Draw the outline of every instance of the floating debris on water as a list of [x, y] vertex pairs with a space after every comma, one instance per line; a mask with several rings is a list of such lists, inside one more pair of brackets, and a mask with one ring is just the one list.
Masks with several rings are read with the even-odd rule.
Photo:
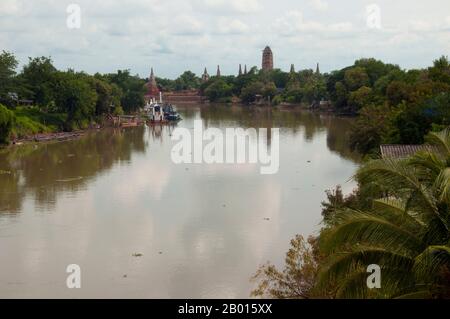
[[0, 175], [6, 174], [5, 175], [7, 174], [10, 175], [11, 173], [11, 171], [8, 171], [0, 170]]
[[141, 253], [135, 253], [131, 256], [136, 257], [141, 257], [144, 255]]
[[56, 182], [62, 182], [60, 183], [70, 182], [77, 181], [83, 179], [83, 177], [75, 177], [77, 178], [72, 178], [66, 179], [56, 180]]

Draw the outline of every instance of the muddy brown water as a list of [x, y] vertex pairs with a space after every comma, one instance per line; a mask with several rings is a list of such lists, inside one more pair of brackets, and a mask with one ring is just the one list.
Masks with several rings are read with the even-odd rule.
[[[301, 111], [271, 111], [266, 109], [248, 110], [236, 107], [211, 107], [178, 108], [184, 120], [177, 125], [192, 130], [195, 120], [202, 120], [204, 127], [229, 128], [235, 127], [280, 128], [280, 169], [276, 175], [260, 175], [259, 165], [174, 164], [171, 159], [173, 127], [143, 127], [120, 130], [103, 130], [72, 141], [15, 147], [0, 153], [0, 298], [248, 298], [253, 285], [249, 280], [259, 266], [267, 261], [281, 266], [290, 241], [297, 233], [307, 236], [320, 230], [321, 203], [325, 198], [325, 190], [341, 184], [348, 193], [355, 185], [349, 180], [358, 165], [358, 156], [348, 150], [347, 138], [351, 120]], [[70, 263], [81, 266], [81, 289], [68, 289], [66, 268]]]

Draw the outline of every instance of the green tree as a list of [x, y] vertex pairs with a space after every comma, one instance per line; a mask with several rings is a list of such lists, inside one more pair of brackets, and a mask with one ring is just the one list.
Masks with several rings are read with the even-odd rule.
[[400, 81], [392, 81], [387, 87], [386, 91], [386, 95], [389, 102], [391, 106], [396, 106], [402, 102], [408, 100], [409, 96], [409, 93], [410, 89], [408, 84], [404, 82]]
[[[384, 197], [373, 201], [373, 208], [368, 210], [340, 209], [334, 218], [335, 226], [323, 231], [321, 235], [321, 249], [328, 256], [320, 271], [319, 280], [319, 287], [326, 287], [330, 281], [338, 285], [337, 296], [347, 298], [441, 298], [450, 297], [450, 214], [450, 128], [440, 133], [431, 133], [428, 138], [428, 142], [436, 146], [436, 151], [431, 150], [419, 153], [407, 159], [385, 159], [373, 160], [360, 167], [355, 178], [363, 185], [375, 184], [381, 189]], [[382, 273], [382, 289], [369, 290], [366, 283], [367, 275], [367, 266], [373, 264], [380, 265]]]
[[184, 90], [198, 89], [200, 86], [200, 78], [197, 77], [193, 72], [189, 71], [186, 71], [175, 80], [175, 90], [179, 91]]
[[420, 104], [408, 103], [403, 103], [399, 105], [395, 113], [393, 113], [389, 134], [390, 138], [389, 142], [403, 144], [420, 144], [424, 142], [423, 137], [436, 125], [444, 127], [450, 125], [450, 93], [442, 93], [427, 99]]
[[54, 84], [57, 71], [50, 57], [39, 57], [37, 58], [29, 58], [29, 63], [25, 65], [21, 75], [24, 84], [32, 94], [29, 98], [33, 99], [38, 106], [45, 107], [54, 99], [52, 87]]
[[397, 65], [387, 64], [373, 58], [365, 58], [367, 59], [362, 59], [355, 61], [354, 66], [363, 68], [366, 72], [369, 78], [370, 86], [371, 88], [375, 84], [377, 80], [393, 71], [398, 71], [401, 69]]
[[447, 56], [442, 56], [442, 57], [434, 61], [434, 63], [433, 67], [429, 68], [429, 72], [430, 78], [434, 81], [450, 84], [450, 63]]
[[268, 263], [260, 267], [256, 273], [252, 278], [253, 282], [257, 283], [257, 287], [250, 293], [254, 297], [284, 299], [309, 299], [317, 297], [331, 297], [333, 294], [333, 290], [324, 291], [320, 291], [315, 288], [320, 265], [323, 258], [318, 251], [316, 238], [310, 237], [307, 242], [302, 236], [298, 235], [291, 241], [291, 247], [287, 253], [285, 259], [285, 268], [281, 271], [277, 269], [274, 265]]
[[262, 91], [262, 95], [266, 98], [268, 98], [273, 99], [277, 93], [277, 88], [274, 82], [270, 82], [265, 84]]
[[128, 70], [120, 70], [116, 73], [112, 74], [108, 74], [106, 77], [110, 83], [116, 84], [120, 88], [122, 92], [121, 97], [121, 105], [126, 113], [134, 112], [144, 105], [145, 81], [141, 79], [137, 76], [132, 76]]
[[249, 84], [242, 89], [241, 95], [240, 97], [243, 103], [248, 104], [249, 104], [255, 101], [257, 95], [262, 95], [263, 93], [264, 87], [264, 83], [259, 81], [257, 81]]
[[0, 101], [9, 102], [8, 92], [9, 93], [14, 91], [14, 78], [16, 74], [16, 69], [18, 65], [18, 61], [13, 54], [5, 51], [0, 54]]
[[362, 154], [374, 153], [376, 154], [379, 150], [379, 146], [384, 140], [389, 128], [390, 114], [390, 108], [386, 105], [371, 105], [361, 108], [359, 116], [351, 128], [349, 140], [351, 149], [357, 151]]
[[369, 86], [370, 84], [368, 75], [364, 68], [360, 67], [355, 67], [346, 71], [345, 74], [344, 79], [345, 77], [345, 83], [349, 91], [354, 91], [358, 89], [363, 86]]
[[302, 89], [303, 95], [303, 101], [307, 103], [311, 103], [320, 101], [321, 100], [327, 96], [325, 80], [322, 77], [318, 76], [314, 75], [316, 76], [311, 77], [304, 85]]
[[340, 82], [336, 82], [335, 87], [335, 98], [336, 108], [338, 109], [342, 109], [347, 106], [348, 94], [348, 92], [344, 84], [343, 83], [339, 81]]
[[57, 75], [57, 82], [55, 90], [57, 92], [55, 100], [59, 110], [65, 112], [67, 115], [67, 129], [85, 128], [93, 118], [95, 114], [97, 99], [98, 97], [95, 89], [86, 81], [84, 76], [82, 75], [71, 72], [59, 72]]
[[217, 78], [212, 81], [212, 82], [205, 90], [204, 94], [206, 95], [211, 102], [215, 102], [228, 97], [231, 97], [232, 93], [232, 87], [228, 84], [221, 78]]
[[371, 102], [372, 98], [372, 89], [366, 86], [364, 86], [353, 92], [351, 92], [348, 101], [348, 103], [351, 108], [354, 112], [358, 112], [361, 108], [367, 105]]
[[8, 143], [12, 128], [13, 128], [14, 120], [14, 113], [5, 107], [4, 105], [0, 104], [0, 145]]

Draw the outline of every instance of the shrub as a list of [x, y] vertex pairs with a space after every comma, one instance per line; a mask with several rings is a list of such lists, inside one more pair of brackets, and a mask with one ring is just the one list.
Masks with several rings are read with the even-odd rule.
[[0, 104], [0, 144], [6, 144], [8, 143], [15, 119], [14, 113], [5, 107], [4, 105]]

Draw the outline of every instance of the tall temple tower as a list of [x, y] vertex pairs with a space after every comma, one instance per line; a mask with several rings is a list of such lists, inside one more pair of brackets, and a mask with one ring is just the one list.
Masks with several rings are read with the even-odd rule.
[[219, 77], [221, 76], [220, 66], [218, 64], [217, 68], [217, 71], [216, 76]]
[[295, 73], [295, 68], [294, 64], [291, 64], [290, 73], [292, 73], [290, 74]]
[[210, 78], [210, 77], [207, 71], [207, 69], [205, 66], [204, 72], [202, 76], [202, 82], [208, 82]]
[[247, 75], [247, 65], [245, 65], [244, 68], [244, 75]]
[[270, 47], [269, 46], [265, 46], [267, 47], [263, 50], [262, 61], [262, 69], [266, 71], [273, 70], [274, 65], [273, 60], [273, 53]]
[[156, 81], [156, 78], [154, 74], [153, 68], [151, 68], [151, 72], [148, 83], [146, 84], [147, 90], [147, 91], [145, 95], [145, 100], [148, 101], [152, 100], [153, 99], [157, 99], [159, 96], [160, 91]]
[[242, 67], [240, 63], [239, 66], [239, 70], [238, 75], [241, 76], [242, 76], [243, 72], [242, 71]]

